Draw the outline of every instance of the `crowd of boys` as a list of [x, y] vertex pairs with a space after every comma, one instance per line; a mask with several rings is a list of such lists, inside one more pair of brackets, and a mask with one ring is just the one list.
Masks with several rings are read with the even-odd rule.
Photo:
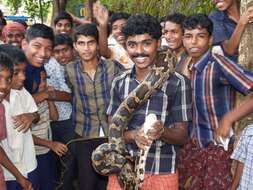
[[[116, 175], [102, 176], [95, 171], [92, 166], [91, 155], [96, 147], [107, 141], [109, 125], [112, 117], [123, 100], [143, 81], [156, 61], [160, 51], [169, 51], [174, 53], [177, 58], [176, 70], [155, 94], [134, 112], [123, 135], [127, 150], [134, 155], [138, 155], [139, 150], [151, 145], [146, 161], [145, 178], [141, 190], [176, 190], [180, 189], [199, 190], [253, 190], [253, 151], [253, 127], [249, 126], [244, 129], [237, 145], [233, 151], [233, 137], [226, 147], [222, 140], [230, 137], [233, 123], [237, 121], [253, 111], [253, 98], [249, 97], [239, 107], [235, 107], [235, 93], [249, 94], [253, 89], [253, 73], [238, 65], [238, 47], [245, 27], [253, 21], [253, 7], [250, 7], [240, 16], [238, 0], [212, 0], [217, 9], [208, 16], [203, 14], [185, 15], [178, 13], [170, 14], [159, 20], [147, 14], [131, 15], [119, 12], [111, 14], [101, 3], [94, 4], [93, 9], [95, 22], [79, 19], [66, 12], [62, 12], [56, 17], [52, 28], [43, 24], [34, 24], [29, 27], [20, 22], [4, 22], [4, 16], [0, 14], [1, 29], [0, 64], [0, 163], [0, 190], [52, 190], [56, 189], [69, 190], [79, 189], [84, 190], [119, 190], [123, 189]], [[143, 125], [146, 116], [151, 113], [155, 114], [158, 120], [154, 123], [148, 133], [144, 134]], [[236, 166], [233, 176], [231, 170], [232, 160], [235, 160]], [[79, 138], [84, 140], [70, 143]]]

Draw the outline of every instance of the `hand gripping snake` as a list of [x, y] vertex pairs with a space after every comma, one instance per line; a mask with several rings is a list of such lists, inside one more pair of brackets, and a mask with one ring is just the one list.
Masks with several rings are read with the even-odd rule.
[[[141, 186], [144, 180], [145, 164], [139, 164], [141, 159], [141, 163], [146, 162], [146, 154], [143, 154], [143, 151], [140, 151], [139, 158], [132, 158], [125, 148], [125, 144], [123, 136], [124, 131], [127, 129], [128, 122], [131, 118], [132, 113], [137, 109], [151, 97], [157, 90], [161, 88], [164, 83], [174, 71], [174, 67], [176, 62], [176, 57], [171, 52], [167, 51], [168, 52], [159, 52], [156, 58], [155, 63], [152, 67], [151, 70], [144, 80], [132, 91], [120, 105], [112, 117], [111, 122], [109, 126], [109, 132], [108, 143], [102, 144], [95, 149], [92, 154], [92, 163], [95, 170], [102, 175], [107, 175], [105, 176], [116, 174], [120, 183], [124, 189], [131, 190], [138, 190]], [[136, 162], [134, 161], [139, 160]]]

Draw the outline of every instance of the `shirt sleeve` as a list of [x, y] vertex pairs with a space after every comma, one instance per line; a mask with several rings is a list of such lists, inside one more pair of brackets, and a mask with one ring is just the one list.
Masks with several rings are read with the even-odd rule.
[[[246, 95], [247, 94], [252, 90], [253, 90], [253, 73], [243, 68], [243, 67], [229, 59], [220, 55], [216, 54], [213, 56], [215, 57], [217, 61], [223, 76], [229, 83], [231, 85], [238, 91]], [[226, 82], [227, 81], [221, 80], [222, 81]]]
[[192, 119], [192, 103], [191, 86], [190, 81], [181, 75], [177, 73], [176, 72], [176, 76], [180, 79], [180, 82], [178, 86], [177, 87], [176, 92], [172, 101], [173, 103], [171, 107], [171, 113], [172, 121], [173, 123], [180, 122], [184, 122], [191, 121]]
[[25, 113], [33, 113], [38, 111], [38, 109], [33, 97], [32, 96], [24, 87], [20, 92], [22, 94], [19, 94], [20, 96], [19, 95], [20, 99], [20, 103], [21, 103], [23, 108], [24, 108]]
[[219, 18], [217, 18], [223, 16], [217, 11], [214, 12], [212, 12], [209, 16], [210, 20], [211, 19], [213, 23], [213, 34], [212, 32], [213, 40], [213, 44], [215, 45], [219, 45], [224, 41], [229, 39], [229, 37], [227, 33], [227, 31], [223, 22], [224, 21]]

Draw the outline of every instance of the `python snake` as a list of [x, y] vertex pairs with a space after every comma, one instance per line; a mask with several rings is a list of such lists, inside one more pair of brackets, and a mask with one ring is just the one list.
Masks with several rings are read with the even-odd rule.
[[141, 160], [145, 162], [146, 158], [144, 154], [139, 154], [138, 158], [132, 158], [125, 148], [125, 144], [123, 136], [124, 131], [127, 129], [128, 122], [131, 118], [132, 113], [147, 101], [157, 90], [161, 88], [164, 83], [174, 71], [174, 67], [177, 59], [176, 59], [175, 55], [168, 51], [164, 52], [159, 52], [151, 69], [151, 70], [144, 80], [132, 91], [120, 105], [112, 117], [111, 122], [109, 126], [109, 132], [108, 143], [102, 144], [95, 149], [92, 154], [92, 163], [95, 170], [102, 175], [107, 175], [105, 176], [116, 174], [120, 183], [124, 189], [131, 190], [138, 190], [141, 186], [144, 180], [145, 164], [140, 165], [137, 160]]

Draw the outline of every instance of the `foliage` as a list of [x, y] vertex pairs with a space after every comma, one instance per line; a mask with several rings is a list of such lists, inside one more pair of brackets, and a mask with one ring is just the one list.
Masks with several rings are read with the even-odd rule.
[[20, 8], [22, 4], [22, 1], [18, 0], [4, 0], [4, 4], [5, 4], [9, 7], [12, 14], [16, 14], [18, 10], [19, 6]]
[[[12, 14], [16, 14], [18, 10], [20, 7], [24, 7], [25, 12], [26, 11], [29, 16], [34, 17], [40, 17], [40, 0], [5, 0], [5, 4], [11, 9], [12, 13]], [[41, 0], [42, 10], [44, 19], [46, 17], [49, 11], [50, 5], [52, 4], [52, 0]]]
[[[190, 0], [192, 1], [186, 0], [99, 0], [111, 10], [115, 12], [121, 11], [131, 13], [131, 14], [136, 13], [148, 13], [152, 15], [157, 17], [161, 17], [173, 12], [179, 12], [183, 13], [187, 15], [195, 13], [204, 13], [208, 14], [213, 8], [212, 1], [210, 0]], [[75, 13], [75, 5], [76, 5], [81, 3], [85, 1], [77, 0], [69, 0], [67, 6], [68, 10], [73, 13]]]

